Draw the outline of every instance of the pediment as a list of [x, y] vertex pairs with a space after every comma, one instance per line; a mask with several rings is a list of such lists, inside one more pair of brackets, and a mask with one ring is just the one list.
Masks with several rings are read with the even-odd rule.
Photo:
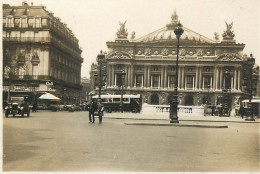
[[116, 51], [112, 52], [107, 55], [107, 59], [132, 59], [132, 57], [129, 53], [122, 51]]
[[217, 59], [219, 61], [242, 61], [243, 59], [241, 56], [235, 53], [224, 53], [220, 55], [219, 55]]

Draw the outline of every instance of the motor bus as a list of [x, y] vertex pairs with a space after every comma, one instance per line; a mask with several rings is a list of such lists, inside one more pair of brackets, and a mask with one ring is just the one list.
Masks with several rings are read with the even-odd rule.
[[[256, 116], [260, 117], [259, 114], [260, 103], [260, 99], [258, 98], [253, 98], [251, 101], [252, 107], [252, 111], [254, 116]], [[243, 100], [242, 103], [242, 104], [245, 109], [247, 113], [248, 111], [248, 107], [249, 99], [245, 99], [247, 100]]]
[[[99, 99], [98, 95], [92, 97], [92, 100], [95, 100], [100, 99], [101, 97], [102, 102], [104, 105], [104, 110], [110, 113], [113, 112], [120, 111], [121, 95], [101, 95], [101, 96]], [[131, 112], [136, 113], [141, 111], [141, 99], [140, 95], [123, 95], [122, 99], [123, 101], [123, 105], [122, 107], [123, 111]]]

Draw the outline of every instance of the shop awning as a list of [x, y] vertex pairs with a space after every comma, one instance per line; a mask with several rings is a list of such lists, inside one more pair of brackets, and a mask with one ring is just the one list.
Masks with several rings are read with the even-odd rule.
[[38, 99], [49, 100], [61, 100], [61, 99], [57, 97], [52, 94], [48, 93], [44, 93], [46, 94], [42, 94]]
[[[256, 98], [255, 98], [250, 101], [253, 103], [260, 103], [260, 99]], [[241, 102], [245, 103], [249, 102], [249, 99], [245, 99], [247, 100], [244, 100]]]

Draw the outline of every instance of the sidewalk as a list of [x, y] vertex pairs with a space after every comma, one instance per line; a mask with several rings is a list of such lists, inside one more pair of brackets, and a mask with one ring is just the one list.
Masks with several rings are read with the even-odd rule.
[[[225, 117], [213, 116], [199, 116], [193, 115], [195, 116], [179, 116], [179, 121], [190, 121], [209, 122], [228, 122], [247, 123], [260, 123], [259, 118], [256, 118], [255, 116], [255, 121], [245, 121], [245, 117], [243, 120], [240, 116]], [[115, 113], [104, 113], [104, 118], [115, 119], [123, 119], [142, 120], [170, 120], [169, 117], [169, 115], [158, 115], [135, 113], [131, 113], [127, 112], [123, 113], [117, 112], [113, 112]]]

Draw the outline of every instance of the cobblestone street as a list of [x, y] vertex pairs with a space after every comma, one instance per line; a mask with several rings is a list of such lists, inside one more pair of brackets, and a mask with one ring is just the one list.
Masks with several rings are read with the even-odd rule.
[[[144, 120], [124, 119], [114, 119], [119, 113], [107, 114], [104, 118], [102, 124], [98, 124], [98, 117], [95, 124], [88, 123], [88, 112], [55, 112], [41, 111], [43, 112], [32, 113], [30, 118], [3, 118], [3, 141], [4, 145], [3, 170], [6, 171], [80, 171], [91, 172], [93, 171], [112, 172], [116, 171], [125, 172], [221, 172], [226, 171], [231, 172], [246, 171], [255, 172], [259, 171], [259, 123], [221, 122], [208, 122], [202, 123], [208, 125], [229, 125], [225, 129], [186, 127], [152, 126], [145, 126], [125, 125], [126, 122], [144, 122]], [[146, 122], [155, 123], [168, 123], [168, 120], [146, 120]], [[130, 117], [131, 113], [123, 113], [121, 116]], [[199, 121], [189, 121], [190, 124], [198, 124]]]

